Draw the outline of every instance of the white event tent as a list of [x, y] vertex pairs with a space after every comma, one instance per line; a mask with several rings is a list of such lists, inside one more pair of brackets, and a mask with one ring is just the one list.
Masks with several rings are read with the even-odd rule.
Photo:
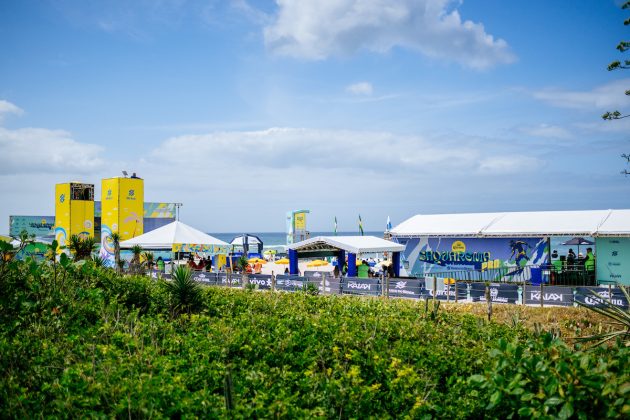
[[288, 248], [299, 252], [320, 251], [331, 251], [342, 250], [346, 252], [358, 255], [365, 253], [390, 252], [399, 252], [404, 250], [404, 246], [397, 243], [372, 236], [318, 236], [288, 246]]
[[418, 215], [414, 216], [399, 224], [390, 231], [393, 237], [527, 237], [556, 236], [630, 236], [630, 210], [589, 210], [585, 211], [553, 211], [453, 214]]
[[229, 244], [179, 221], [175, 221], [171, 223], [144, 234], [122, 242], [120, 244], [121, 249], [129, 249], [136, 245], [140, 245], [144, 249], [159, 250], [172, 249], [174, 245], [229, 246]]

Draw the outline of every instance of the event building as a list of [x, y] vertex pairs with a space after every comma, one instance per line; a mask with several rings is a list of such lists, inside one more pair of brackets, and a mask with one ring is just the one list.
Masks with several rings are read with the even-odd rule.
[[581, 239], [591, 246], [571, 247], [577, 252], [586, 254], [587, 248], [593, 248], [596, 257], [595, 274], [597, 283], [619, 282], [623, 284], [630, 284], [630, 209], [618, 210], [562, 211], [483, 213], [416, 215], [399, 224], [389, 232], [393, 240], [405, 246], [401, 259], [401, 274], [420, 277], [431, 274], [444, 273], [460, 270], [486, 270], [506, 268], [514, 268], [552, 265], [552, 251], [558, 249], [561, 254], [569, 248], [562, 245], [576, 239]]

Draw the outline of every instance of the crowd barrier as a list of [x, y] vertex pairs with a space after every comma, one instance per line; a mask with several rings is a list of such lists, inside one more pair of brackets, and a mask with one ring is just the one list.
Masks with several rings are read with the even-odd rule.
[[[246, 281], [249, 285], [243, 285], [243, 274], [219, 273], [193, 271], [193, 280], [203, 285], [243, 288], [248, 287], [261, 290], [273, 290], [289, 292], [316, 290], [322, 294], [380, 296], [391, 298], [426, 299], [437, 299], [442, 301], [458, 303], [487, 302], [488, 296], [493, 303], [545, 306], [576, 306], [578, 301], [586, 305], [601, 306], [604, 300], [608, 300], [613, 304], [622, 308], [629, 309], [629, 303], [620, 287], [612, 285], [602, 286], [561, 286], [545, 284], [517, 283], [463, 280], [452, 277], [441, 278], [428, 276], [424, 279], [408, 278], [375, 278], [333, 277], [325, 273], [317, 272], [311, 273], [307, 276], [248, 274]], [[153, 271], [148, 274], [154, 278], [170, 279], [172, 275]]]

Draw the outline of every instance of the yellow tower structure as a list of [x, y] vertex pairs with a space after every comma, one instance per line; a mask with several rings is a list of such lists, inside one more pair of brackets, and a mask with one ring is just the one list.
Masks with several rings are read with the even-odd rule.
[[118, 233], [121, 242], [143, 234], [144, 200], [144, 180], [134, 176], [130, 178], [124, 177], [107, 178], [102, 180], [101, 201], [101, 245], [100, 256], [107, 266], [114, 266], [114, 245], [111, 237], [111, 233]]
[[77, 235], [81, 237], [94, 237], [94, 185], [77, 182], [69, 182], [71, 183], [56, 184], [55, 191], [55, 238], [60, 246], [66, 246], [71, 235]]

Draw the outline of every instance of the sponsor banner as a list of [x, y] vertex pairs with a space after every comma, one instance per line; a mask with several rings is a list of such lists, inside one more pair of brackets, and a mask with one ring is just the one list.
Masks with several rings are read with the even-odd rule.
[[272, 287], [272, 275], [254, 274], [249, 274], [249, 283], [255, 286], [255, 288], [260, 289], [270, 290]]
[[217, 284], [217, 274], [215, 273], [211, 273], [202, 271], [198, 271], [194, 270], [196, 271], [192, 271], [192, 280], [197, 282], [209, 284]]
[[37, 237], [54, 237], [55, 217], [53, 216], [9, 216], [9, 236], [18, 237], [22, 231], [26, 231], [29, 236], [34, 235]]
[[416, 279], [410, 279], [390, 278], [389, 283], [389, 297], [397, 297], [420, 298], [423, 294], [426, 295], [426, 291], [424, 287], [424, 281]]
[[341, 294], [341, 284], [339, 280], [332, 277], [323, 276], [325, 277], [318, 277], [320, 278], [314, 277], [308, 278], [309, 283], [315, 284], [322, 293], [331, 294]]
[[[543, 301], [543, 305], [566, 306], [573, 306], [574, 300], [573, 289], [569, 287], [555, 286], [543, 286], [542, 297]], [[541, 298], [541, 290], [539, 286], [525, 286], [523, 291], [525, 299], [525, 304], [540, 304]]]
[[380, 295], [381, 291], [380, 280], [373, 278], [344, 278], [345, 282], [342, 286], [343, 293], [353, 294], [374, 295]]
[[213, 255], [220, 254], [227, 254], [229, 246], [215, 245], [193, 244], [173, 244], [172, 248], [172, 252], [183, 252], [200, 253], [204, 253]]
[[[490, 283], [490, 295], [492, 303], [509, 303], [516, 304], [518, 301], [518, 285], [512, 284]], [[473, 302], [486, 302], [486, 298], [485, 294], [486, 286], [484, 283], [470, 283], [470, 295]]]
[[403, 264], [409, 267], [410, 274], [420, 276], [434, 273], [473, 270], [490, 270], [498, 278], [489, 278], [490, 281], [508, 280], [515, 277], [520, 278], [529, 274], [529, 270], [525, 270], [525, 266], [546, 264], [548, 252], [546, 238], [434, 238], [420, 237], [400, 240], [406, 247], [403, 253]]
[[[439, 288], [435, 293], [436, 299], [454, 301], [457, 293], [457, 300], [462, 301], [467, 299], [467, 283], [459, 283], [457, 286], [457, 292], [454, 284], [448, 285], [444, 285], [443, 289]], [[433, 290], [427, 288], [425, 291], [421, 291], [421, 296], [432, 297], [434, 296]]]
[[305, 277], [312, 278], [331, 277], [332, 277], [332, 273], [330, 272], [316, 271], [305, 271], [304, 274]]
[[[145, 202], [143, 212], [144, 219], [149, 219], [158, 218], [171, 219], [171, 221], [174, 221], [176, 217], [176, 207], [175, 203], [159, 203]], [[101, 201], [95, 201], [95, 217], [101, 217], [102, 211], [102, 205]], [[149, 231], [145, 227], [145, 233]], [[104, 197], [107, 199], [107, 196]]]
[[[629, 304], [624, 294], [619, 288], [613, 287], [610, 288], [606, 287], [578, 287], [576, 290], [575, 300], [590, 306], [595, 306], [600, 307], [604, 306], [605, 300], [609, 300], [614, 305], [628, 310]], [[593, 291], [596, 295], [590, 292]]]
[[151, 270], [147, 272], [147, 276], [151, 277], [153, 279], [161, 279], [170, 280], [171, 278], [171, 274], [169, 273], [163, 273], [157, 270]]
[[307, 282], [307, 278], [302, 276], [280, 275], [276, 275], [276, 289], [278, 290], [291, 291], [302, 290]]
[[144, 212], [144, 218], [163, 218], [176, 219], [176, 208], [175, 203], [161, 203], [145, 202], [143, 208]]
[[219, 273], [217, 276], [217, 284], [225, 286], [240, 287], [242, 283], [242, 274], [237, 274]]

